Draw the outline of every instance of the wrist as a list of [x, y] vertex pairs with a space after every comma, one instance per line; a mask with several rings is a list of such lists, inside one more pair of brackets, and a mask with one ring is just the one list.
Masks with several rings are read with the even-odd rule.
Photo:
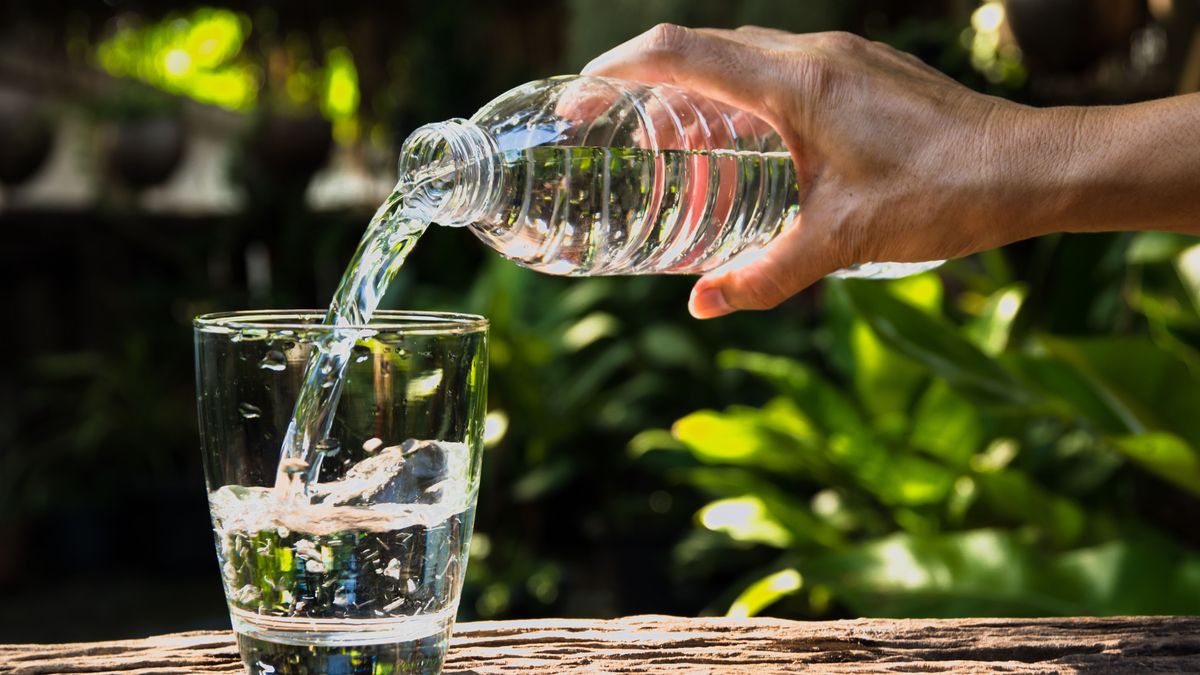
[[1028, 210], [1028, 236], [1058, 232], [1086, 232], [1152, 230], [1196, 232], [1195, 215], [1200, 207], [1200, 190], [1196, 190], [1196, 176], [1200, 174], [1200, 99], [1192, 96], [1119, 106], [1024, 108], [1017, 136], [1009, 151], [1015, 179], [1025, 197], [1013, 205]]
[[993, 154], [996, 160], [992, 168], [993, 181], [1003, 197], [997, 211], [1009, 220], [999, 224], [1009, 242], [1053, 233], [1086, 231], [1093, 225], [1086, 216], [1087, 193], [1094, 160], [1088, 144], [1099, 136], [1098, 129], [1103, 123], [1101, 109], [1077, 107], [1037, 108], [1026, 106], [1013, 106], [1002, 115], [993, 117], [1002, 128], [992, 132], [997, 147]]

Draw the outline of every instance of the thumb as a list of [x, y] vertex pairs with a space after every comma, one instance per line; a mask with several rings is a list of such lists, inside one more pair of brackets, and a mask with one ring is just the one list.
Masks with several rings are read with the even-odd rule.
[[773, 308], [840, 267], [814, 234], [803, 226], [802, 218], [798, 218], [796, 223], [765, 248], [743, 254], [723, 268], [702, 277], [694, 286], [689, 301], [689, 311], [697, 319], [715, 318], [741, 310], [763, 310]]
[[772, 75], [778, 70], [766, 63], [774, 58], [770, 51], [748, 43], [728, 39], [709, 31], [692, 29], [670, 24], [659, 25], [597, 57], [581, 70], [583, 75], [608, 76], [647, 82], [662, 82], [676, 85], [741, 109], [753, 111], [772, 122], [769, 101], [773, 100], [780, 87]]

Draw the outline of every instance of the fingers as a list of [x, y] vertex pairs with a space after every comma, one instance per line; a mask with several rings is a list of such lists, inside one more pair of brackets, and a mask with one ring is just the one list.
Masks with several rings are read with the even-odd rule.
[[693, 288], [689, 302], [689, 311], [697, 319], [715, 318], [741, 310], [760, 310], [772, 308], [841, 267], [811, 229], [806, 229], [801, 220], [764, 249], [742, 255], [727, 267], [702, 277]]
[[769, 51], [748, 42], [730, 39], [710, 30], [695, 30], [667, 24], [662, 24], [596, 58], [582, 70], [584, 75], [603, 75], [643, 81], [676, 84], [710, 98], [741, 108], [758, 112], [765, 117], [774, 117], [770, 102], [776, 97], [779, 81], [775, 58]]

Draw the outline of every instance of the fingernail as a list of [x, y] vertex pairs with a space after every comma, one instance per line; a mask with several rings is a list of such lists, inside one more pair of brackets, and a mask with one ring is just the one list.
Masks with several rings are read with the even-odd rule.
[[694, 290], [689, 302], [689, 310], [693, 317], [700, 319], [705, 319], [719, 317], [733, 312], [734, 308], [728, 304], [721, 289], [715, 286], [709, 286], [697, 291]]
[[581, 69], [580, 74], [585, 75], [593, 75], [598, 69], [602, 68], [606, 61], [610, 60], [608, 52], [593, 59]]
[[624, 51], [620, 45], [611, 49], [601, 54], [594, 58], [580, 70], [582, 75], [596, 75], [602, 72], [608, 67], [617, 62]]

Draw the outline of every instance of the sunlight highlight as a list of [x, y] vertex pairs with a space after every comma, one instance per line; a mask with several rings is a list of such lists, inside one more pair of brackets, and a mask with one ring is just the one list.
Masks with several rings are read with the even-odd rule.
[[735, 618], [744, 618], [757, 615], [764, 609], [786, 595], [792, 594], [800, 590], [803, 584], [803, 578], [796, 569], [786, 569], [768, 576], [754, 583], [739, 595], [731, 605], [725, 616]]
[[699, 522], [709, 530], [725, 533], [734, 540], [746, 542], [761, 543], [782, 548], [788, 546], [793, 540], [791, 535], [769, 512], [760, 497], [750, 495], [740, 497], [717, 500], [703, 507], [698, 513]]

